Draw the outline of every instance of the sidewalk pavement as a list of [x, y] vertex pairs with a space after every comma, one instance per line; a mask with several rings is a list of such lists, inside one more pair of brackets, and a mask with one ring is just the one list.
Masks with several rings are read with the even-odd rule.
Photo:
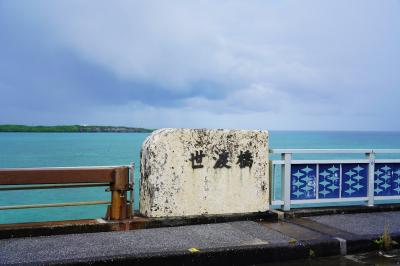
[[25, 264], [35, 264], [39, 265], [54, 264], [87, 264], [104, 265], [108, 264], [151, 265], [246, 265], [263, 263], [267, 262], [303, 258], [310, 256], [325, 256], [367, 251], [374, 248], [373, 240], [379, 238], [386, 224], [394, 240], [400, 237], [400, 211], [388, 212], [326, 215], [303, 218], [293, 218], [275, 222], [264, 222], [244, 221], [210, 224], [158, 228], [127, 231], [72, 234], [25, 238], [14, 238], [0, 240], [0, 265]]

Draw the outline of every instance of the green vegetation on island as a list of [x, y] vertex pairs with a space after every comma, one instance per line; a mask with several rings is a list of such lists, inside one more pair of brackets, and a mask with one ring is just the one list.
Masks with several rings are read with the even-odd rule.
[[70, 125], [48, 126], [37, 126], [15, 125], [0, 125], [0, 132], [69, 132], [73, 133], [80, 132], [105, 132], [128, 133], [151, 133], [154, 129], [139, 128], [120, 126], [113, 126], [81, 125]]

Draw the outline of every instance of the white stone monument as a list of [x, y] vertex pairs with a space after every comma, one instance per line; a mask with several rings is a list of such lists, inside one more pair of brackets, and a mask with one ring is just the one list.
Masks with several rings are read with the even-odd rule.
[[230, 130], [188, 129], [161, 129], [152, 133], [145, 141], [142, 147], [141, 158], [140, 213], [148, 217], [169, 217], [214, 214], [230, 214], [260, 212], [268, 210], [269, 206], [268, 147], [268, 131]]

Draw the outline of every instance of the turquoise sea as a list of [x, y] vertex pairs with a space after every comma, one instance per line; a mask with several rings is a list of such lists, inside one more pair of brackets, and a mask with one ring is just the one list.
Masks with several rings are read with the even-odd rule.
[[[135, 133], [0, 133], [0, 168], [25, 167], [95, 166], [108, 165], [126, 165], [132, 162], [136, 163], [135, 183], [139, 185], [139, 158], [141, 144], [149, 134]], [[400, 132], [338, 132], [294, 131], [270, 131], [270, 148], [396, 148], [400, 148]], [[67, 189], [24, 191], [0, 192], [0, 205], [11, 205], [100, 200], [109, 200], [110, 195], [101, 188], [83, 188], [79, 189]], [[105, 213], [105, 205], [93, 206], [54, 208], [0, 211], [0, 223], [74, 219], [95, 218], [103, 217]], [[138, 186], [136, 186], [135, 199], [137, 199], [138, 193]], [[138, 201], [135, 200], [135, 208], [138, 209]]]

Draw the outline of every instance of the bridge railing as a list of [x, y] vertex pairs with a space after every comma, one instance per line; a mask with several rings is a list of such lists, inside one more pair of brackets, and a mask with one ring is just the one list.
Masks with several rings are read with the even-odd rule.
[[[273, 149], [269, 152], [273, 156], [280, 155], [281, 159], [270, 161], [271, 171], [271, 205], [280, 207], [284, 210], [290, 210], [293, 204], [303, 207], [314, 206], [318, 204], [330, 205], [334, 206], [340, 203], [366, 204], [371, 207], [379, 201], [388, 200], [400, 200], [400, 149]], [[324, 159], [295, 159], [296, 156], [301, 157], [311, 156]], [[275, 198], [278, 188], [281, 195], [280, 199]], [[362, 158], [341, 159], [341, 157], [356, 157]]]
[[[0, 205], [0, 210], [26, 209], [35, 208], [41, 208], [90, 205], [109, 204], [107, 211], [106, 218], [112, 220], [119, 220], [129, 218], [132, 212], [133, 202], [133, 182], [134, 164], [127, 166], [107, 166], [85, 167], [64, 167], [42, 168], [6, 168], [0, 169], [0, 191], [25, 190], [77, 188], [90, 187], [99, 187], [103, 186], [108, 187], [106, 191], [111, 192], [111, 201], [89, 201], [43, 204], [17, 205]], [[130, 190], [130, 200], [126, 193]]]

